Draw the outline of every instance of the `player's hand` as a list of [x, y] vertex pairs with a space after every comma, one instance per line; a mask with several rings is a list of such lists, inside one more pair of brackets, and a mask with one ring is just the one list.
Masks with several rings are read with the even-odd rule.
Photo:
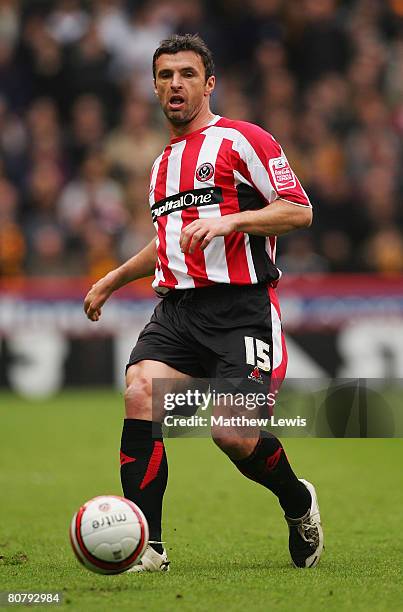
[[192, 222], [182, 230], [180, 238], [180, 246], [183, 253], [187, 252], [191, 254], [195, 251], [197, 245], [199, 245], [201, 250], [205, 249], [214, 237], [219, 236], [226, 236], [236, 230], [236, 224], [235, 219], [236, 215], [226, 215], [222, 217], [207, 219], [198, 219]]
[[108, 275], [107, 275], [95, 283], [87, 294], [84, 300], [84, 310], [88, 318], [93, 321], [98, 321], [101, 316], [101, 310], [103, 305], [113, 292], [114, 290]]

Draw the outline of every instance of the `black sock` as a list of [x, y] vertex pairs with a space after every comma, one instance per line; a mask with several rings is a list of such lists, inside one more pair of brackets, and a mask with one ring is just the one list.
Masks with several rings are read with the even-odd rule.
[[279, 440], [270, 433], [262, 431], [258, 442], [250, 457], [233, 462], [244, 475], [269, 489], [277, 496], [286, 516], [290, 518], [299, 518], [305, 515], [311, 504], [311, 496], [304, 484], [300, 482], [290, 466], [286, 455]]
[[[161, 526], [162, 502], [167, 483], [168, 468], [165, 450], [163, 442], [161, 425], [154, 422], [136, 419], [125, 419], [122, 432], [120, 456], [121, 470], [121, 480], [124, 496], [138, 505], [146, 517], [148, 522], [151, 541], [161, 541]], [[162, 545], [153, 544], [153, 549], [162, 554]], [[158, 437], [154, 437], [156, 432]]]

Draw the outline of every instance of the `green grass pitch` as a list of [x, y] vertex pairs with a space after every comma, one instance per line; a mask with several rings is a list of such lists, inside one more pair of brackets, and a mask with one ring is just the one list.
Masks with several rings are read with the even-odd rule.
[[73, 610], [211, 611], [278, 610], [403, 610], [402, 481], [402, 441], [398, 439], [359, 440], [299, 439], [284, 440], [286, 450], [299, 475], [311, 479], [317, 487], [326, 537], [326, 549], [320, 565], [312, 571], [296, 570], [290, 565], [287, 547], [287, 529], [276, 500], [269, 492], [242, 477], [208, 439], [168, 439], [167, 444], [170, 472], [165, 504], [165, 537], [171, 561], [171, 573], [164, 574], [102, 576], [91, 573], [79, 565], [70, 549], [68, 527], [72, 514], [84, 501], [98, 494], [120, 493], [118, 453], [123, 403], [120, 394], [108, 391], [71, 391], [47, 401], [29, 402], [4, 393], [0, 395], [0, 516], [0, 591], [63, 591], [63, 608]]

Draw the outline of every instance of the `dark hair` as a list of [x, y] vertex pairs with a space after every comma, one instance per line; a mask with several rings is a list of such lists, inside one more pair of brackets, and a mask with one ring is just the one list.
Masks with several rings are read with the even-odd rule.
[[215, 70], [212, 53], [203, 40], [198, 34], [186, 34], [184, 35], [173, 35], [166, 39], [161, 41], [160, 45], [156, 50], [153, 57], [153, 76], [155, 81], [156, 72], [155, 70], [156, 60], [163, 54], [175, 54], [181, 51], [192, 51], [199, 55], [203, 62], [205, 70], [205, 76], [206, 82], [209, 77], [213, 75]]

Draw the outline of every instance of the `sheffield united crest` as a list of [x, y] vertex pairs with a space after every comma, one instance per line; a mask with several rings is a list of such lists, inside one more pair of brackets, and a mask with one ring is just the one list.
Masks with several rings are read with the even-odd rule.
[[205, 162], [198, 167], [196, 171], [196, 177], [198, 181], [204, 182], [208, 180], [213, 176], [214, 172], [214, 168], [212, 164], [208, 162]]

